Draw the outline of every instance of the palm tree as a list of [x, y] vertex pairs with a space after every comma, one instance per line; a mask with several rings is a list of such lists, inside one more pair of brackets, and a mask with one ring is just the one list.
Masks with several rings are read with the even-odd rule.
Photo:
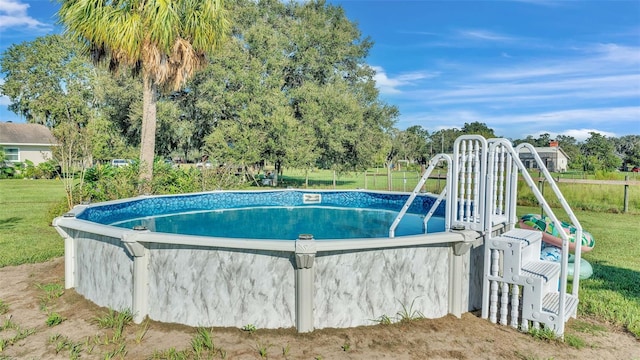
[[143, 114], [141, 135], [140, 166], [141, 193], [148, 192], [153, 174], [153, 163], [155, 152], [156, 114], [157, 90], [170, 91], [179, 89], [196, 70], [206, 65], [206, 55], [213, 53], [227, 36], [229, 25], [222, 0], [59, 0], [62, 4], [58, 14], [61, 23], [65, 26], [68, 33], [80, 39], [87, 47], [95, 62], [107, 58], [111, 70], [116, 71], [122, 67], [132, 69], [135, 74], [141, 74], [143, 82]]

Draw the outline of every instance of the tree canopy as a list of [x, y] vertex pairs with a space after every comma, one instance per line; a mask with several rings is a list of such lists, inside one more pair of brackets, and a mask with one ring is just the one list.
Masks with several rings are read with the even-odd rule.
[[93, 94], [94, 74], [93, 68], [87, 64], [86, 58], [82, 56], [82, 49], [77, 43], [58, 35], [49, 35], [37, 38], [33, 41], [10, 46], [3, 55], [0, 64], [2, 71], [5, 75], [5, 81], [0, 86], [0, 91], [10, 99], [9, 110], [23, 117], [27, 122], [40, 124], [53, 128], [64, 121], [72, 121], [79, 124], [84, 124], [90, 119], [94, 98]]
[[[98, 19], [103, 8], [77, 0], [65, 2], [66, 21], [77, 21], [78, 30], [73, 38], [54, 35], [11, 46], [2, 56], [1, 66], [6, 79], [0, 90], [11, 99], [10, 109], [30, 121], [57, 128], [65, 121], [65, 129], [76, 128], [91, 139], [85, 155], [96, 160], [132, 157], [135, 150], [150, 155], [144, 144], [150, 134], [145, 126], [149, 121], [149, 101], [153, 101], [153, 150], [150, 158], [141, 161], [151, 163], [154, 156], [195, 159], [208, 154], [210, 159], [247, 168], [257, 164], [271, 163], [280, 171], [285, 167], [308, 169], [317, 167], [342, 171], [365, 169], [373, 165], [390, 165], [398, 160], [423, 164], [436, 153], [450, 153], [455, 139], [462, 134], [478, 134], [488, 138], [496, 136], [495, 131], [482, 122], [465, 123], [461, 128], [426, 130], [429, 124], [411, 126], [403, 130], [394, 127], [400, 110], [381, 101], [373, 79], [374, 71], [365, 61], [372, 44], [345, 15], [343, 9], [322, 1], [285, 3], [277, 0], [235, 0], [227, 2], [225, 12], [230, 24], [228, 41], [219, 41], [215, 55], [207, 57], [192, 44], [194, 60], [205, 67], [188, 78], [188, 70], [172, 65], [144, 64], [143, 49], [131, 50], [131, 57], [114, 51], [124, 33], [113, 36], [111, 47], [100, 42], [106, 34], [81, 34], [89, 29], [74, 6], [96, 6], [87, 19]], [[593, 132], [589, 139], [579, 144], [574, 137], [559, 135], [555, 139], [569, 156], [571, 169], [612, 170], [623, 164], [631, 167], [640, 165], [640, 134], [611, 139]], [[147, 15], [146, 10], [132, 5], [146, 6], [147, 2], [124, 1], [123, 13], [104, 20], [106, 29], [112, 29], [106, 20], [131, 21], [132, 14]], [[171, 34], [160, 34], [161, 28], [158, 33], [139, 38], [141, 47], [153, 45], [157, 51], [164, 50]], [[168, 61], [186, 46], [181, 40], [196, 41], [194, 37], [176, 37], [171, 52], [157, 54], [156, 60]], [[552, 137], [549, 133], [513, 140], [547, 147]], [[189, 21], [175, 14], [158, 17], [157, 21], [179, 21], [187, 30]], [[93, 63], [88, 55], [110, 61]], [[130, 28], [132, 37], [144, 35]], [[178, 0], [170, 6], [192, 3]], [[141, 24], [155, 29], [156, 23]], [[83, 47], [93, 50], [88, 54], [82, 52]], [[112, 6], [116, 2], [106, 2], [103, 6]]]

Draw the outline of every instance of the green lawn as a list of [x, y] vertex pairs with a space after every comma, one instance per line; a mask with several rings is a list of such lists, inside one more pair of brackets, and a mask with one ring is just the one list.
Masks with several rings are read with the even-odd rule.
[[64, 251], [63, 240], [51, 225], [48, 216], [48, 211], [51, 206], [63, 200], [65, 195], [62, 182], [58, 180], [17, 180], [5, 179], [0, 181], [0, 267], [25, 263], [32, 263], [44, 261], [58, 256], [62, 256]]
[[[605, 212], [577, 211], [576, 214], [584, 229], [592, 233], [596, 240], [596, 246], [592, 251], [584, 254], [584, 258], [593, 265], [594, 273], [591, 279], [581, 281], [580, 302], [579, 313], [593, 315], [606, 321], [624, 326], [640, 339], [640, 215]], [[50, 207], [64, 199], [63, 184], [58, 180], [0, 180], [0, 267], [25, 263], [40, 262], [63, 255], [64, 247], [63, 240], [51, 225], [48, 213]], [[340, 177], [338, 188], [364, 188], [364, 173], [350, 177]], [[326, 188], [332, 186], [332, 173], [324, 172], [321, 177], [314, 173]], [[284, 178], [293, 186], [295, 181], [304, 181], [304, 174], [300, 172], [296, 178], [295, 174]], [[596, 189], [582, 194], [583, 197], [596, 198], [602, 197]], [[539, 212], [539, 208], [528, 207], [519, 207], [519, 213]], [[386, 186], [386, 178], [376, 180], [376, 184], [383, 182]], [[438, 186], [434, 179], [433, 186]], [[560, 211], [557, 216], [563, 217]]]

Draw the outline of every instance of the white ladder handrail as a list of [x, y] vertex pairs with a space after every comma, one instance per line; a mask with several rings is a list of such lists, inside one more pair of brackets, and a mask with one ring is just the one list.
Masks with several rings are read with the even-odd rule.
[[456, 177], [451, 179], [452, 184], [450, 197], [453, 202], [449, 207], [452, 211], [451, 216], [452, 225], [462, 225], [474, 230], [481, 231], [483, 230], [481, 213], [484, 209], [486, 180], [487, 140], [483, 137], [479, 135], [461, 135], [454, 142], [454, 151], [453, 156], [452, 175]]
[[[558, 229], [562, 229], [562, 225], [555, 215], [553, 211], [519, 157], [518, 153], [507, 139], [491, 139], [491, 144], [489, 154], [495, 154], [496, 148], [499, 146], [503, 147], [511, 156], [512, 161], [522, 174], [526, 184], [527, 184], [547, 215], [551, 218], [554, 224]], [[559, 232], [562, 239], [562, 246], [561, 269], [559, 292], [558, 317], [564, 320], [566, 304], [567, 272], [568, 264], [569, 242], [568, 235], [563, 231]], [[532, 150], [541, 171], [545, 174], [545, 178], [550, 179], [554, 192], [563, 204], [564, 210], [576, 221], [575, 216], [557, 187], [554, 187], [555, 183], [538, 155], [530, 144], [526, 144], [519, 148], [526, 148]], [[493, 182], [488, 174], [487, 187], [487, 196], [494, 196]], [[579, 272], [574, 272], [573, 280], [574, 286], [573, 293], [577, 297], [578, 286], [576, 284]], [[486, 208], [486, 215], [490, 217], [494, 215], [489, 204]], [[581, 236], [575, 241], [581, 240], [582, 232], [579, 222], [577, 228], [579, 230], [576, 236]], [[559, 324], [559, 333], [564, 333], [564, 321]], [[576, 249], [576, 262], [579, 263], [580, 249]], [[491, 223], [491, 219], [485, 219], [485, 225]], [[579, 265], [574, 264], [574, 271], [579, 269]]]
[[[450, 199], [451, 174], [452, 168], [451, 163], [452, 163], [450, 155], [444, 154], [436, 154], [430, 161], [430, 165], [425, 171], [422, 177], [416, 186], [389, 228], [389, 237], [391, 238], [395, 237], [395, 231], [400, 222], [410, 207], [416, 197], [434, 169], [441, 161], [445, 161], [447, 164], [447, 179], [445, 188], [441, 194], [432, 206], [427, 217], [433, 214], [433, 208], [438, 206], [445, 195], [447, 196], [446, 203], [448, 210], [451, 203]], [[449, 216], [449, 211], [447, 210], [445, 214], [445, 231], [447, 231], [450, 223]]]
[[[555, 181], [545, 166], [541, 166], [543, 162], [533, 146], [528, 143], [523, 143], [514, 148], [518, 154], [520, 150], [525, 148], [530, 151], [537, 163], [539, 168], [559, 201], [563, 209], [569, 217], [572, 225], [576, 228], [575, 240], [575, 245], [574, 274], [572, 284], [573, 285], [572, 294], [578, 297], [579, 287], [579, 283], [580, 265], [583, 230], [581, 225], [568, 203], [560, 191]], [[565, 262], [565, 253], [568, 261], [569, 245], [569, 236], [563, 231], [559, 231], [562, 238], [563, 248], [563, 266]], [[554, 224], [558, 229], [562, 229], [562, 224], [548, 208], [548, 204], [544, 209], [548, 216], [553, 220]], [[561, 286], [566, 286], [566, 277], [563, 276], [565, 283]], [[523, 170], [525, 172], [529, 175], [527, 171]]]

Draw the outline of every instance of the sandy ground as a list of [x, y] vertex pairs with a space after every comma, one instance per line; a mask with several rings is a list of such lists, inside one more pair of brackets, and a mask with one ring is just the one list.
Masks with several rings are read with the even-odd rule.
[[[399, 324], [370, 326], [347, 329], [321, 329], [308, 334], [297, 334], [294, 329], [262, 330], [249, 332], [234, 328], [214, 328], [209, 330], [213, 337], [214, 349], [196, 357], [191, 344], [197, 329], [180, 325], [149, 322], [146, 326], [131, 324], [125, 326], [123, 340], [112, 341], [115, 330], [99, 328], [96, 318], [105, 318], [108, 309], [98, 307], [72, 290], [66, 290], [60, 297], [48, 296], [42, 285], [63, 283], [64, 269], [62, 257], [45, 263], [0, 268], [0, 301], [9, 307], [0, 311], [0, 359], [67, 359], [74, 358], [87, 359], [149, 359], [182, 358], [216, 358], [241, 359], [477, 359], [640, 359], [640, 341], [621, 329], [587, 318], [572, 319], [567, 326], [567, 338], [584, 345], [579, 349], [564, 342], [541, 340], [508, 327], [491, 324], [471, 312], [458, 319], [452, 316], [434, 320], [426, 319]], [[65, 320], [59, 325], [49, 326], [45, 323], [53, 311], [59, 313]]]

